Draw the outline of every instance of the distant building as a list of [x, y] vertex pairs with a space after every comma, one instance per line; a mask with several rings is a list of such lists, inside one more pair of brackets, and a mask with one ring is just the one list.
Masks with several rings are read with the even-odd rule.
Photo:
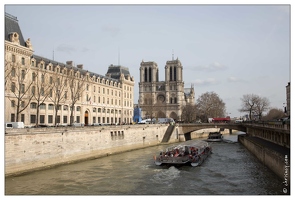
[[290, 108], [291, 100], [290, 102], [291, 93], [290, 82], [288, 82], [288, 85], [286, 87], [286, 102], [287, 104], [285, 108], [285, 112], [287, 116], [290, 116]]
[[109, 66], [106, 76], [83, 69], [83, 65], [74, 66], [72, 61], [68, 61], [63, 63], [36, 55], [35, 56], [30, 39], [24, 40], [17, 18], [9, 14], [5, 13], [5, 122], [23, 122], [27, 126], [35, 125], [38, 121], [39, 125], [69, 124], [72, 122], [83, 123], [86, 125], [90, 125], [94, 123], [131, 123], [133, 119], [133, 107], [134, 79], [130, 75], [128, 68], [121, 66]]
[[146, 62], [142, 61], [140, 67], [139, 97], [139, 101], [138, 105], [142, 110], [142, 118], [172, 118], [176, 120], [181, 120], [182, 107], [188, 104], [195, 104], [195, 95], [193, 86], [190, 88], [184, 88], [183, 75], [183, 66], [178, 58], [175, 60], [167, 61], [165, 67], [165, 81], [159, 81], [159, 71], [157, 63], [153, 62]]

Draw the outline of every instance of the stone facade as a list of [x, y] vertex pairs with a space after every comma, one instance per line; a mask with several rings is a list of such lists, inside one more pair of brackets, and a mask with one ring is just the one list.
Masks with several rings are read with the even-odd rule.
[[165, 67], [165, 81], [159, 81], [159, 71], [157, 63], [153, 62], [141, 62], [140, 71], [139, 94], [139, 100], [138, 104], [142, 111], [142, 118], [153, 118], [155, 117], [164, 118], [168, 117], [177, 120], [181, 120], [182, 107], [188, 104], [195, 104], [195, 95], [193, 86], [190, 88], [184, 88], [183, 75], [183, 66], [178, 58], [175, 60], [167, 61]]
[[290, 110], [291, 100], [290, 102], [291, 93], [290, 82], [288, 82], [288, 85], [286, 87], [286, 103], [287, 103], [285, 112], [287, 116], [290, 116]]
[[62, 63], [39, 56], [34, 54], [33, 47], [30, 39], [24, 40], [18, 22], [17, 18], [6, 13], [5, 18], [5, 120], [7, 122], [23, 121], [26, 126], [41, 125], [71, 124], [73, 122], [82, 123], [89, 125], [96, 123], [112, 124], [113, 123], [131, 123], [133, 118], [133, 109], [134, 79], [130, 76], [128, 68], [121, 66], [110, 66], [105, 76], [94, 73], [83, 69], [83, 65], [74, 66], [72, 61]]

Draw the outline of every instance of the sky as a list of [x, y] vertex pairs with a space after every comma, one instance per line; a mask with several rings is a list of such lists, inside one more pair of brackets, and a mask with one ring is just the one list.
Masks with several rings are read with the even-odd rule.
[[166, 4], [162, 5], [152, 4], [146, 5], [124, 4], [104, 5], [100, 4], [64, 5], [53, 4], [41, 5], [28, 5], [10, 4], [4, 4], [4, 11], [17, 17], [24, 39], [30, 39], [34, 49], [34, 54], [60, 62], [73, 61], [75, 65], [82, 64], [85, 69], [105, 76], [109, 65], [121, 65], [129, 68], [130, 74], [135, 78], [134, 97], [134, 103], [138, 102], [139, 91], [138, 87], [139, 79], [139, 70], [141, 61], [153, 61], [158, 64], [160, 81], [164, 81], [165, 65], [167, 61], [178, 58], [183, 66], [183, 79], [186, 88], [194, 86], [196, 100], [203, 94], [207, 92], [215, 92], [224, 102], [226, 106], [226, 114], [232, 117], [238, 117], [245, 114], [239, 112], [242, 96], [246, 94], [255, 94], [269, 99], [271, 107], [282, 109], [286, 100], [286, 86], [291, 80], [291, 20], [290, 13], [291, 6], [287, 4], [280, 5], [276, 4], [234, 4], [202, 4]]

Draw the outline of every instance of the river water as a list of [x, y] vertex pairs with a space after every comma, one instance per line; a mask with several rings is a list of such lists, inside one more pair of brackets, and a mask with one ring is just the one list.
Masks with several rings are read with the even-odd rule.
[[170, 166], [156, 166], [153, 162], [153, 156], [170, 145], [161, 145], [119, 154], [106, 157], [58, 167], [46, 170], [38, 171], [25, 175], [5, 178], [5, 195], [269, 195], [274, 194], [278, 195], [283, 194], [283, 182], [273, 172], [259, 162], [244, 146], [237, 142], [237, 135], [225, 135], [224, 138], [235, 142], [233, 143], [220, 142], [210, 143], [213, 153], [206, 159], [202, 165], [197, 167], [185, 166], [178, 167]]

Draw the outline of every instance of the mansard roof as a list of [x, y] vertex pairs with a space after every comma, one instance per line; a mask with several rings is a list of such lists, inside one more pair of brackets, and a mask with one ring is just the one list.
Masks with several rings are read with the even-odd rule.
[[118, 82], [118, 80], [113, 78], [107, 77], [109, 76], [105, 76], [92, 72], [91, 72], [87, 70], [82, 69], [71, 65], [67, 65], [67, 64], [45, 58], [37, 55], [33, 55], [32, 58], [36, 59], [37, 62], [44, 61], [46, 65], [50, 64], [51, 63], [55, 66], [59, 65], [61, 67], [66, 67], [68, 69], [73, 69], [75, 71], [79, 71], [81, 74], [86, 75], [84, 74], [89, 73], [90, 77], [94, 76], [98, 77], [102, 79], [103, 78], [109, 80], [109, 81]]
[[20, 45], [25, 46], [25, 41], [22, 34], [21, 30], [18, 23], [17, 17], [14, 16], [7, 13], [5, 13], [5, 40], [10, 41], [9, 36], [11, 33], [16, 32], [19, 36]]
[[119, 66], [121, 65], [116, 66], [114, 65], [110, 65], [109, 67], [106, 75], [111, 77], [112, 78], [116, 79], [120, 79], [121, 74], [124, 74], [124, 77], [130, 76], [130, 73], [128, 68], [127, 67]]

